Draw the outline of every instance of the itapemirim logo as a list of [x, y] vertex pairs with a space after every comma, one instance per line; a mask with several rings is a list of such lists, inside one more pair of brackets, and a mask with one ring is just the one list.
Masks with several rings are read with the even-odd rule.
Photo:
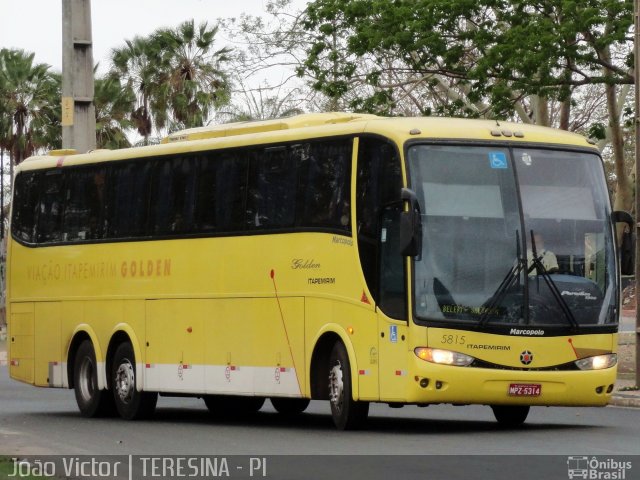
[[579, 478], [587, 480], [625, 480], [632, 477], [627, 477], [627, 471], [632, 470], [632, 462], [619, 460], [611, 458], [601, 459], [594, 456], [569, 456], [567, 461], [568, 475], [569, 479]]

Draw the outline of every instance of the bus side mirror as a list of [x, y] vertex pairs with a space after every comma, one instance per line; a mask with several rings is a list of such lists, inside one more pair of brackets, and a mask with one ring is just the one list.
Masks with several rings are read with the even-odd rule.
[[635, 240], [633, 220], [632, 216], [628, 212], [622, 211], [614, 211], [612, 214], [613, 223], [625, 223], [628, 228], [623, 232], [619, 249], [619, 256], [620, 270], [622, 275], [634, 275], [635, 259]]
[[402, 211], [400, 225], [400, 251], [403, 256], [415, 257], [420, 255], [422, 251], [422, 228], [420, 208], [416, 194], [411, 189], [403, 188], [401, 192], [401, 198], [404, 206], [407, 205], [407, 209]]

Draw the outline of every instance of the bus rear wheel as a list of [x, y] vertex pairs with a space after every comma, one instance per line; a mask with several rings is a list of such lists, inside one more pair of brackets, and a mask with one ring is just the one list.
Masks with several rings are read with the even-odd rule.
[[250, 414], [255, 413], [261, 409], [265, 401], [264, 397], [241, 396], [225, 395], [207, 395], [202, 397], [210, 413], [218, 417], [228, 415], [238, 417], [244, 414]]
[[518, 406], [492, 405], [491, 407], [496, 419], [501, 426], [510, 427], [514, 427], [522, 425], [525, 421], [528, 415], [530, 408], [529, 406]]
[[273, 406], [277, 412], [284, 415], [291, 416], [300, 414], [305, 411], [309, 404], [311, 400], [304, 398], [291, 398], [275, 397], [270, 399]]
[[113, 395], [117, 411], [122, 418], [128, 420], [132, 420], [151, 417], [155, 411], [158, 395], [156, 392], [150, 392], [138, 391], [137, 386], [135, 354], [130, 343], [127, 342], [119, 344], [114, 353], [111, 375]]
[[352, 394], [352, 384], [350, 364], [347, 351], [343, 343], [339, 341], [335, 343], [330, 355], [329, 362], [329, 367], [328, 390], [332, 416], [335, 426], [340, 430], [354, 430], [362, 427], [366, 421], [369, 409], [369, 402], [355, 401]]
[[107, 390], [100, 390], [98, 387], [98, 368], [95, 353], [92, 342], [87, 339], [82, 342], [77, 350], [74, 362], [74, 390], [77, 404], [82, 415], [87, 418], [113, 415], [115, 411], [115, 406], [111, 392]]

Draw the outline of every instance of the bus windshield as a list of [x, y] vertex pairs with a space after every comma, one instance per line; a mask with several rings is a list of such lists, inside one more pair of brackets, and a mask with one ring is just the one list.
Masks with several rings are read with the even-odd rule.
[[423, 252], [415, 261], [414, 291], [416, 322], [462, 326], [496, 328], [523, 325], [539, 328], [538, 332], [610, 327], [615, 323], [616, 291], [614, 254], [609, 202], [600, 158], [594, 153], [534, 148], [520, 148], [414, 144], [408, 150], [409, 175], [421, 207], [423, 230]]

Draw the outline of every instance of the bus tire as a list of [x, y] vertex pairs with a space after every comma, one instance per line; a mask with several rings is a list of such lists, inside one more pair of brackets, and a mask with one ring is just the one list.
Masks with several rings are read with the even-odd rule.
[[304, 398], [291, 398], [275, 397], [270, 399], [271, 402], [275, 410], [279, 413], [283, 415], [290, 416], [298, 415], [305, 411], [309, 404], [311, 400]]
[[111, 392], [107, 390], [100, 390], [98, 387], [98, 367], [92, 342], [87, 339], [81, 343], [75, 355], [73, 376], [74, 382], [74, 390], [77, 404], [80, 412], [83, 416], [88, 418], [113, 415], [115, 412], [115, 406]]
[[136, 365], [134, 352], [130, 342], [125, 342], [118, 345], [114, 353], [111, 374], [113, 395], [117, 411], [122, 418], [128, 420], [133, 420], [151, 417], [155, 411], [158, 395], [156, 392], [141, 392], [137, 390]]
[[243, 396], [225, 395], [207, 395], [202, 397], [210, 413], [216, 416], [226, 416], [239, 417], [243, 415], [256, 413], [261, 409], [265, 401], [264, 397]]
[[352, 430], [360, 428], [365, 424], [368, 413], [369, 407], [369, 402], [357, 401], [353, 399], [352, 390], [352, 384], [350, 364], [347, 351], [343, 343], [339, 341], [335, 343], [329, 358], [329, 376], [328, 380], [329, 396], [332, 416], [335, 426], [340, 430]]
[[529, 406], [499, 405], [492, 405], [491, 407], [497, 421], [501, 426], [508, 427], [516, 427], [522, 425], [525, 421], [528, 415], [530, 408]]

